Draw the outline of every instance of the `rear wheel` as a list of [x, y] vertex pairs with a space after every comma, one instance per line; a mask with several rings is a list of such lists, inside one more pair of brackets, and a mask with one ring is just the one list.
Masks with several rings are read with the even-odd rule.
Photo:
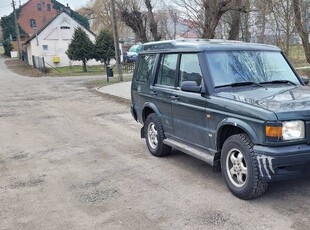
[[146, 143], [151, 154], [158, 157], [167, 155], [170, 152], [171, 148], [170, 146], [164, 144], [163, 141], [165, 137], [164, 138], [164, 133], [162, 125], [160, 119], [153, 113], [148, 116], [144, 125], [144, 129], [146, 141]]
[[252, 142], [246, 134], [238, 134], [230, 137], [226, 140], [223, 146], [221, 157], [221, 166], [223, 175], [225, 179], [227, 185], [231, 192], [236, 196], [242, 199], [249, 199], [257, 197], [263, 194], [266, 190], [268, 184], [260, 178], [258, 164], [257, 160], [254, 154]]

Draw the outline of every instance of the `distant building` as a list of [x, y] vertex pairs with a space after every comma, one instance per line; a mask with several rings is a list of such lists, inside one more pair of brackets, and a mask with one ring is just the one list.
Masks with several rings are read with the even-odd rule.
[[[87, 19], [76, 12], [71, 10], [69, 6], [65, 6], [57, 1], [55, 0], [29, 0], [17, 9], [17, 20], [20, 30], [21, 40], [25, 41], [43, 27], [48, 22], [54, 17], [60, 13], [65, 11], [71, 14], [73, 18], [79, 21], [84, 27], [89, 28], [89, 24]], [[15, 27], [14, 22], [14, 15], [12, 12], [10, 15], [1, 18], [1, 23], [3, 30], [3, 39], [10, 39], [16, 41]]]
[[29, 0], [29, 1], [22, 5], [20, 9], [20, 13], [18, 19], [18, 23], [23, 30], [30, 36], [36, 33], [35, 32], [35, 31], [41, 28], [52, 18], [58, 14], [58, 12], [54, 7], [53, 3], [49, 0]]
[[[29, 64], [33, 66], [34, 57], [39, 57], [44, 58], [46, 63], [46, 67], [58, 67], [74, 65], [81, 65], [81, 62], [71, 61], [66, 54], [70, 41], [71, 42], [74, 32], [75, 28], [81, 27], [87, 34], [94, 43], [95, 39], [95, 35], [89, 30], [84, 27], [80, 24], [76, 20], [72, 18], [70, 14], [66, 12], [63, 12], [51, 19], [44, 27], [37, 31], [37, 33], [32, 35], [24, 44], [24, 49], [26, 50], [25, 57]], [[92, 60], [87, 64], [92, 65], [97, 65], [101, 63]]]

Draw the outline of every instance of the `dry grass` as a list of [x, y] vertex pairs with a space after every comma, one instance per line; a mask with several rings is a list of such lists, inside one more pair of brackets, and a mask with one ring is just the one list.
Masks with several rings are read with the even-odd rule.
[[0, 55], [4, 54], [4, 49], [2, 45], [0, 47]]
[[15, 73], [23, 76], [34, 77], [42, 77], [43, 75], [39, 70], [35, 69], [29, 65], [18, 59], [7, 59], [5, 62], [5, 63], [9, 69]]

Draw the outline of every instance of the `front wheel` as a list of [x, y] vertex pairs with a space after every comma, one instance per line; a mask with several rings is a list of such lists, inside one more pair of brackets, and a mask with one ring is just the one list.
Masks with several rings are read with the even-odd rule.
[[160, 119], [153, 113], [148, 116], [144, 125], [144, 129], [146, 141], [146, 143], [151, 154], [158, 157], [167, 155], [170, 152], [171, 148], [170, 146], [166, 145], [163, 143], [164, 137], [164, 132]]
[[268, 184], [260, 178], [259, 173], [258, 163], [253, 150], [253, 145], [249, 137], [245, 134], [238, 134], [230, 137], [226, 140], [223, 146], [221, 157], [221, 169], [227, 185], [230, 191], [236, 196], [242, 199], [251, 199], [259, 196], [263, 194], [266, 190]]

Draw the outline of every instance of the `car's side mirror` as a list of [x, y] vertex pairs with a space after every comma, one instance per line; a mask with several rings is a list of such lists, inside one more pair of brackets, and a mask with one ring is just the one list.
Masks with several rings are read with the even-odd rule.
[[181, 86], [181, 90], [187, 92], [201, 93], [202, 91], [202, 86], [198, 86], [196, 81], [184, 81]]
[[301, 78], [305, 85], [308, 85], [309, 84], [309, 80], [308, 76], [301, 76]]

